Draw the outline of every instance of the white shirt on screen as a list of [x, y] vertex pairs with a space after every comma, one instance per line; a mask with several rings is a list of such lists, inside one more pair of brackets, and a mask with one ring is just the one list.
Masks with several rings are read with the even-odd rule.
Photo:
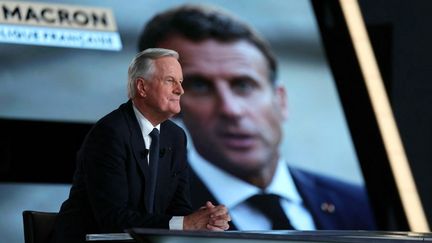
[[[138, 121], [140, 127], [147, 151], [149, 151], [151, 140], [150, 134], [153, 129], [156, 128], [160, 131], [160, 124], [158, 124], [155, 128], [151, 123], [151, 122], [142, 115], [137, 108], [133, 104], [133, 109]], [[172, 229], [179, 230], [183, 229], [183, 223], [184, 217], [182, 216], [173, 216], [173, 217], [169, 222], [169, 228]], [[149, 153], [147, 153], [147, 161], [149, 161]]]
[[[261, 189], [235, 177], [213, 165], [200, 156], [191, 145], [188, 151], [188, 157], [190, 165], [195, 172], [218, 201], [219, 204], [223, 204], [228, 208], [235, 226], [240, 230], [271, 230], [271, 222], [264, 214], [250, 206], [245, 202], [248, 198], [260, 192]], [[292, 225], [297, 230], [316, 230], [311, 213], [304, 207], [302, 199], [296, 188], [287, 166], [283, 160], [279, 160], [275, 174], [270, 184], [265, 190], [265, 192], [275, 194], [281, 197], [281, 205]]]

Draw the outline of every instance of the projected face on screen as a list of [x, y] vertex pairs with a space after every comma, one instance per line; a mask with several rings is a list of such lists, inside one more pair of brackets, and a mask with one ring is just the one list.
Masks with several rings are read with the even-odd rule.
[[[285, 87], [281, 79], [281, 85], [275, 84], [276, 62], [267, 43], [248, 25], [226, 13], [211, 7], [181, 6], [159, 14], [148, 22], [139, 40], [140, 50], [153, 47], [171, 48], [179, 52], [184, 74], [185, 93], [182, 99], [182, 120], [195, 148], [191, 146], [188, 160], [191, 167], [192, 192], [195, 208], [209, 200], [226, 205], [230, 210], [233, 220], [233, 228], [244, 230], [283, 229], [374, 229], [374, 223], [368, 207], [366, 192], [360, 187], [325, 177], [318, 173], [311, 173], [297, 168], [290, 164], [280, 152], [282, 137], [282, 123], [287, 114]], [[349, 215], [357, 218], [355, 223], [336, 223]], [[355, 202], [358, 213], [343, 207]], [[333, 220], [327, 221], [330, 217], [321, 215], [313, 210], [330, 214]], [[289, 217], [290, 224], [279, 216]], [[295, 142], [296, 137], [288, 137], [289, 141]], [[318, 76], [320, 83], [326, 76]], [[289, 213], [290, 208], [297, 213]]]
[[182, 98], [182, 118], [191, 135], [192, 139], [197, 150], [202, 156], [224, 170], [251, 183], [255, 180], [263, 180], [259, 183], [263, 188], [270, 183], [278, 158], [278, 148], [282, 135], [282, 122], [284, 117], [286, 104], [283, 87], [276, 88], [270, 78], [269, 63], [259, 49], [245, 40], [240, 40], [229, 42], [219, 42], [211, 39], [203, 40], [198, 43], [181, 36], [175, 36], [161, 42], [158, 46], [177, 50], [182, 56], [182, 65], [185, 79], [184, 83], [185, 93]]

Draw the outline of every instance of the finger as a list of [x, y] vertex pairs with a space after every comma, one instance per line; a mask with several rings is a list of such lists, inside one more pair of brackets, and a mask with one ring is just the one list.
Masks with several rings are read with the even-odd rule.
[[217, 227], [209, 224], [208, 223], [206, 227], [208, 230], [215, 231], [224, 231], [224, 228]]
[[200, 207], [199, 210], [201, 210], [210, 209], [216, 207], [209, 201], [207, 201], [205, 205]]
[[228, 225], [228, 221], [224, 220], [225, 219], [220, 219], [216, 220], [210, 219], [208, 223], [213, 226], [220, 227], [224, 227]]
[[205, 206], [208, 208], [214, 208], [217, 206], [213, 205], [210, 201], [207, 201]]
[[212, 212], [220, 212], [227, 213], [228, 211], [228, 209], [223, 205], [219, 205], [217, 206], [213, 206], [215, 207], [211, 208]]
[[214, 222], [214, 224], [210, 223], [208, 224], [210, 225], [214, 227], [215, 227], [225, 230], [229, 229], [229, 225], [227, 221], [216, 221], [218, 222]]
[[211, 209], [210, 208], [210, 213], [212, 216], [210, 217], [215, 217], [227, 214], [228, 213], [228, 209], [224, 206], [222, 205], [220, 205], [215, 207]]
[[217, 220], [223, 220], [229, 222], [227, 221], [231, 221], [231, 218], [229, 214], [225, 214], [221, 215], [212, 217], [211, 216], [210, 214], [210, 219]]

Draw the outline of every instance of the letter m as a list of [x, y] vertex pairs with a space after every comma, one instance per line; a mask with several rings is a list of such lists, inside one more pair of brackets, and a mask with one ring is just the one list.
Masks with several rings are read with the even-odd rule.
[[7, 6], [3, 5], [2, 7], [3, 11], [4, 20], [8, 20], [8, 18], [14, 19], [12, 18], [17, 17], [20, 22], [22, 18], [21, 15], [21, 13], [19, 7], [17, 6], [11, 11]]

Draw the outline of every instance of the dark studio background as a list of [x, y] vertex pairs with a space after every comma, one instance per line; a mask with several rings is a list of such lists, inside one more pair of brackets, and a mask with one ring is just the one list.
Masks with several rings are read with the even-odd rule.
[[402, 139], [429, 223], [432, 224], [432, 179], [430, 175], [432, 168], [432, 110], [430, 106], [432, 102], [432, 64], [431, 60], [432, 52], [432, 33], [430, 27], [432, 20], [432, 2], [427, 0], [417, 0], [413, 1], [399, 0], [359, 0], [360, 5], [384, 81]]

